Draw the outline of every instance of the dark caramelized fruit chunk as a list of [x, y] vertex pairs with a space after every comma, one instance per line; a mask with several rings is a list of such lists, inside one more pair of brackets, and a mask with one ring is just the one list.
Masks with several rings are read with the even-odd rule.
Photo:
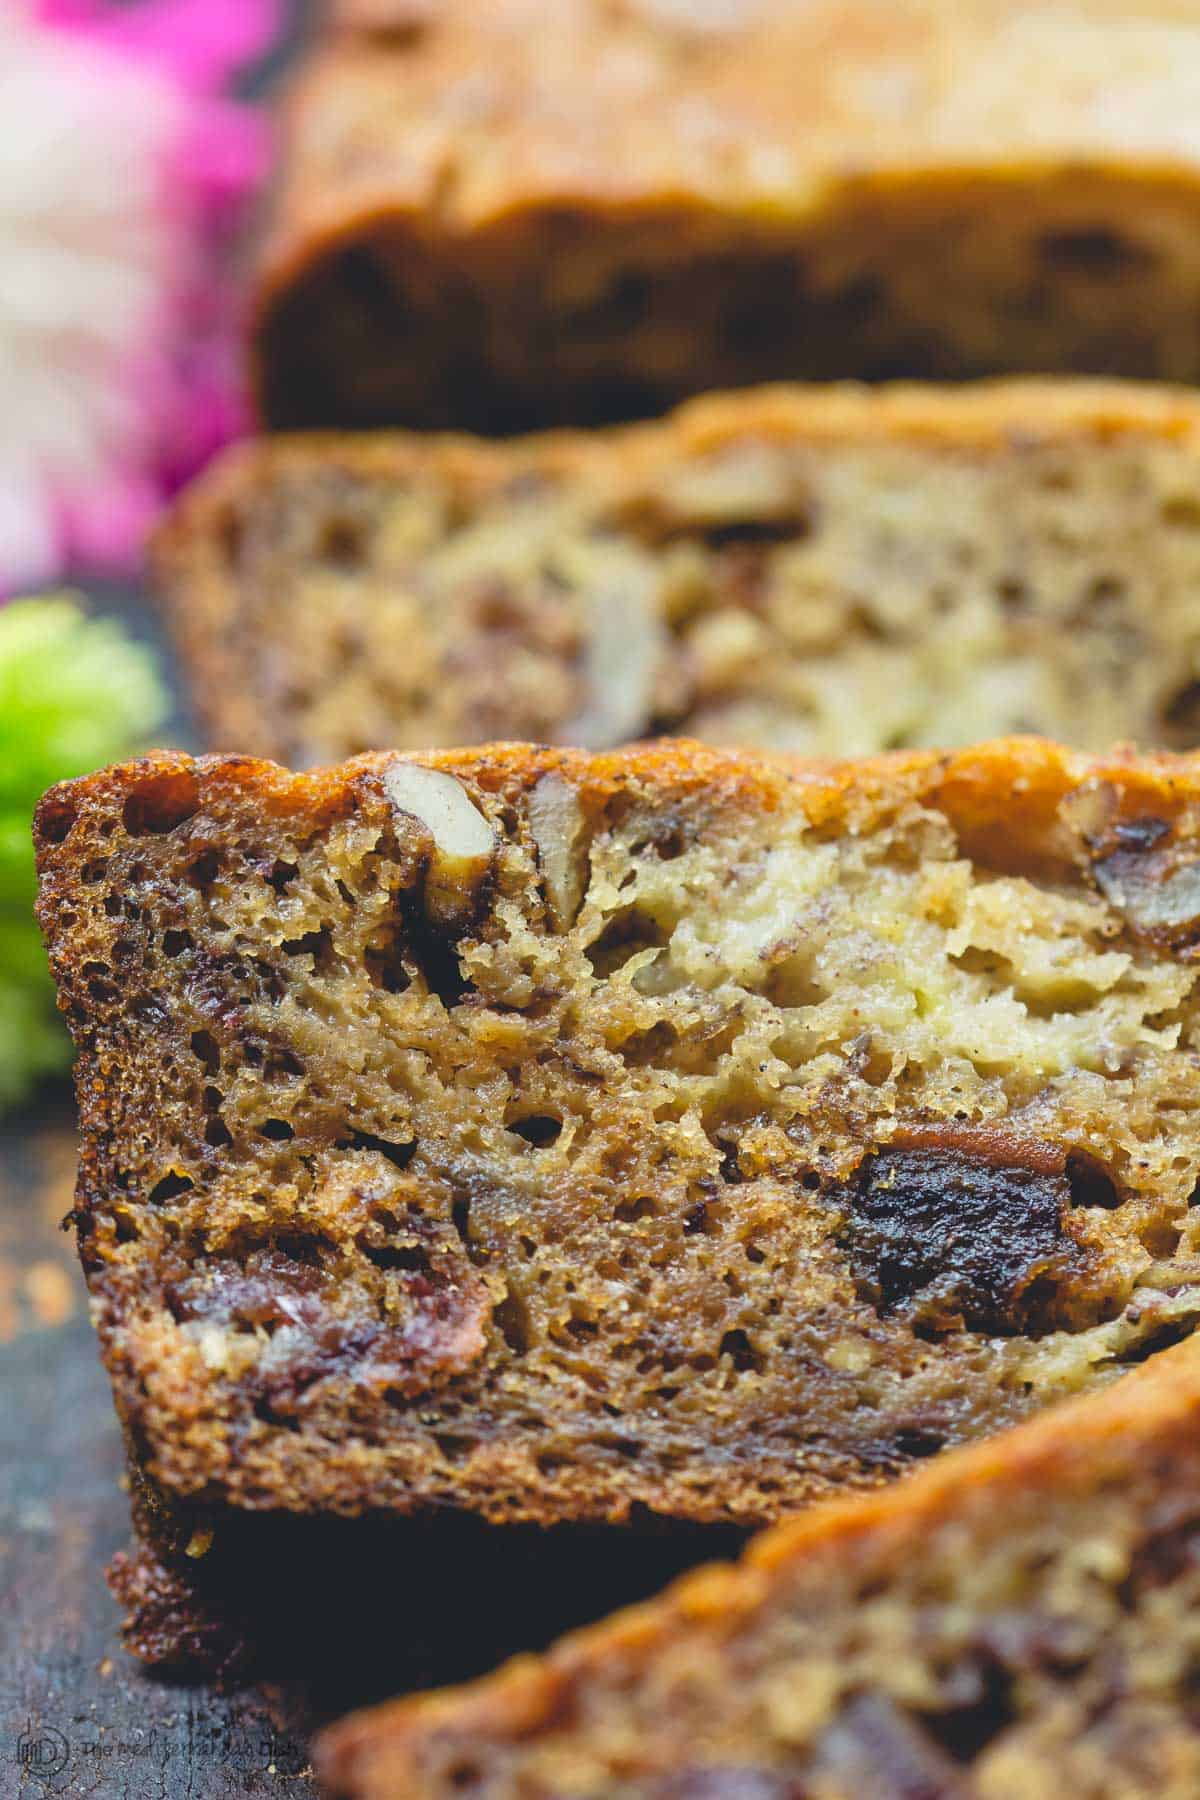
[[1034, 1157], [1037, 1166], [955, 1148], [916, 1145], [884, 1149], [864, 1160], [854, 1184], [849, 1234], [853, 1269], [861, 1291], [885, 1313], [910, 1305], [929, 1327], [1003, 1333], [1023, 1330], [1030, 1324], [1034, 1283], [1066, 1273], [1074, 1247], [1065, 1237], [1062, 1223], [1072, 1204], [1072, 1185], [1064, 1157], [1056, 1171], [1049, 1159]]

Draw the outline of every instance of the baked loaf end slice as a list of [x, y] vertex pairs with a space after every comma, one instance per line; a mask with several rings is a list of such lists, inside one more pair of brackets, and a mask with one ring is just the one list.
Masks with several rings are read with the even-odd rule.
[[562, 0], [442, 0], [419, 8], [358, 2], [347, 18], [366, 27], [316, 56], [292, 98], [277, 203], [262, 256], [255, 338], [261, 409], [274, 427], [410, 425], [505, 431], [645, 416], [701, 390], [773, 380], [1070, 370], [1194, 381], [1200, 373], [1200, 163], [1193, 131], [1200, 22], [1192, 0], [766, 0]]
[[1190, 1330], [1200, 1312], [1197, 940], [1200, 936], [1200, 762], [1076, 757], [1038, 741], [1011, 741], [953, 756], [917, 754], [830, 768], [791, 768], [683, 744], [597, 756], [505, 746], [410, 760], [379, 755], [304, 777], [252, 760], [161, 754], [50, 790], [36, 814], [41, 914], [63, 1009], [76, 1037], [83, 1149], [75, 1221], [103, 1352], [139, 1468], [174, 1503], [316, 1513], [457, 1508], [501, 1521], [618, 1520], [641, 1509], [678, 1520], [762, 1522], [834, 1488], [872, 1485], [947, 1445], [989, 1432]]
[[605, 746], [665, 731], [745, 745], [842, 755], [1030, 730], [1090, 749], [1128, 740], [1183, 749], [1200, 738], [1200, 412], [1194, 395], [1116, 383], [1012, 382], [957, 389], [768, 389], [694, 402], [660, 425], [506, 443], [380, 435], [263, 440], [233, 450], [195, 485], [159, 542], [159, 584], [209, 741], [305, 766], [372, 749], [517, 738]]
[[1200, 1788], [1200, 1734], [1193, 1695], [1200, 1598], [1200, 1360], [1194, 1341], [1166, 1353], [1109, 1392], [1060, 1407], [989, 1444], [962, 1451], [881, 1495], [831, 1504], [759, 1538], [739, 1566], [701, 1569], [649, 1604], [564, 1641], [543, 1659], [524, 1658], [476, 1687], [388, 1706], [347, 1719], [319, 1742], [318, 1764], [331, 1790], [350, 1800], [428, 1800], [453, 1793], [496, 1799], [619, 1794], [635, 1800], [1016, 1800], [1086, 1793], [1093, 1800], [1189, 1800]]

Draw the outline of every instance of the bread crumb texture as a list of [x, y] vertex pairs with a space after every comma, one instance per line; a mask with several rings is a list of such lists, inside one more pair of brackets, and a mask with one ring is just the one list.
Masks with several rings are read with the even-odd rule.
[[1197, 1095], [1200, 771], [1186, 758], [1087, 760], [1035, 741], [1012, 740], [956, 756], [915, 753], [844, 766], [788, 765], [682, 745], [593, 756], [512, 746], [409, 760], [378, 755], [306, 777], [242, 759], [163, 754], [51, 790], [39, 809], [40, 910], [64, 1010], [76, 1037], [84, 1149], [75, 1219], [101, 1341], [123, 1418], [148, 1476], [176, 1499], [307, 1511], [460, 1507], [500, 1520], [624, 1519], [634, 1507], [681, 1519], [761, 1521], [836, 1487], [865, 1485], [1112, 1375], [1190, 1329], [1200, 1312]]
[[656, 426], [489, 445], [478, 440], [387, 435], [276, 439], [236, 448], [192, 489], [158, 547], [169, 617], [210, 742], [310, 765], [365, 751], [517, 738], [605, 747], [665, 732], [767, 749], [843, 755], [1033, 731], [1100, 752], [1119, 740], [1184, 749], [1200, 740], [1200, 409], [1192, 395], [1117, 384], [1021, 381], [955, 389], [769, 389], [697, 401]]

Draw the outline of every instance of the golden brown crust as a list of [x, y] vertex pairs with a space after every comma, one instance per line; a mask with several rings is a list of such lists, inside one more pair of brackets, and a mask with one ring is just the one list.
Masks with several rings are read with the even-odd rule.
[[[345, 39], [312, 67], [293, 97], [284, 185], [260, 277], [259, 342], [268, 412], [279, 422], [319, 423], [372, 407], [363, 379], [348, 369], [314, 402], [280, 382], [273, 334], [281, 307], [344, 250], [379, 254], [379, 274], [363, 276], [368, 309], [394, 281], [406, 304], [436, 319], [430, 296], [444, 299], [441, 333], [457, 341], [442, 370], [470, 406], [473, 372], [496, 378], [497, 411], [566, 418], [594, 386], [586, 362], [620, 380], [606, 349], [629, 333], [629, 394], [660, 403], [707, 385], [679, 340], [698, 328], [698, 286], [676, 288], [665, 318], [677, 341], [641, 330], [645, 289], [619, 285], [622, 272], [655, 281], [688, 257], [720, 284], [738, 258], [767, 285], [793, 279], [781, 259], [797, 253], [810, 339], [735, 343], [741, 312], [714, 339], [724, 384], [790, 375], [881, 373], [862, 359], [923, 372], [1066, 366], [1190, 378], [1197, 357], [1183, 305], [1169, 327], [1113, 303], [1114, 285], [1144, 270], [1171, 238], [1195, 238], [1198, 204], [1187, 73], [1197, 57], [1195, 12], [1176, 0], [1135, 8], [1125, 0], [941, 3], [913, 0], [883, 10], [866, 0], [827, 0], [800, 8], [773, 0], [690, 8], [655, 0], [573, 0], [548, 12], [528, 0], [504, 0], [483, 10], [461, 0], [417, 9], [350, 8]], [[961, 243], [948, 274], [965, 299], [940, 345], [921, 331], [908, 252], [915, 240], [933, 249]], [[503, 370], [505, 331], [520, 327], [519, 292], [549, 329], [577, 317], [580, 337], [537, 371], [524, 353]], [[409, 424], [447, 421], [446, 396], [411, 385]], [[978, 213], [982, 191], [1001, 228], [962, 231], [964, 208]], [[557, 273], [540, 262], [548, 244], [566, 251]], [[1025, 278], [1025, 245], [1048, 244]], [[1179, 261], [1181, 287], [1191, 286], [1194, 251]], [[589, 241], [586, 259], [574, 257], [581, 220]], [[879, 272], [899, 290], [880, 305]], [[1069, 321], [1089, 340], [1071, 351]], [[491, 302], [508, 322], [492, 336]], [[1101, 308], [1077, 306], [1080, 285]]]
[[[565, 1638], [543, 1657], [519, 1657], [484, 1681], [461, 1689], [396, 1701], [352, 1716], [326, 1732], [318, 1746], [318, 1766], [329, 1788], [354, 1800], [431, 1796], [446, 1790], [430, 1775], [425, 1753], [443, 1736], [453, 1740], [464, 1763], [486, 1773], [498, 1750], [512, 1754], [504, 1773], [520, 1770], [522, 1746], [557, 1733], [569, 1744], [573, 1719], [587, 1720], [590, 1687], [611, 1681], [633, 1695], [672, 1646], [691, 1644], [696, 1668], [706, 1641], [718, 1657], [794, 1586], [819, 1605], [823, 1587], [835, 1606], [843, 1588], [877, 1592], [906, 1567], [916, 1566], [948, 1526], [960, 1531], [964, 1562], [1004, 1538], [1005, 1520], [1035, 1513], [1040, 1499], [1061, 1514], [1079, 1503], [1078, 1529], [1085, 1530], [1089, 1500], [1126, 1487], [1131, 1512], [1170, 1497], [1173, 1470], [1178, 1517], [1194, 1515], [1197, 1477], [1196, 1424], [1200, 1411], [1200, 1349], [1194, 1341], [1164, 1353], [1107, 1392], [1064, 1405], [987, 1443], [961, 1451], [877, 1494], [828, 1503], [757, 1537], [737, 1565], [714, 1565], [686, 1575], [654, 1602], [632, 1608]], [[609, 1772], [640, 1794], [639, 1779], [665, 1773], [648, 1762]], [[1151, 1792], [1135, 1785], [1112, 1792]]]
[[[391, 54], [377, 42], [348, 43], [310, 70], [296, 95], [294, 159], [263, 276], [268, 294], [314, 254], [319, 240], [350, 235], [374, 215], [407, 217], [453, 240], [547, 204], [587, 206], [594, 216], [691, 204], [697, 220], [707, 207], [749, 217], [770, 205], [776, 229], [836, 207], [845, 193], [928, 181], [932, 189], [989, 174], [997, 181], [1052, 169], [1062, 156], [1132, 187], [1143, 170], [1164, 187], [1186, 192], [1194, 181], [1183, 114], [1172, 108], [1172, 58], [1194, 54], [1194, 11], [1170, 0], [1146, 7], [1086, 0], [1062, 8], [981, 0], [950, 10], [935, 0], [909, 0], [882, 13], [867, 0], [833, 0], [800, 9], [779, 0], [712, 8], [715, 29], [691, 29], [698, 8], [570, 0], [548, 16], [533, 0], [500, 0], [485, 10], [445, 0]], [[1073, 84], [1056, 91], [1044, 67], [1038, 109], [1021, 104], [1032, 51], [1053, 41], [1081, 56]], [[1121, 134], [1112, 132], [1102, 101], [1119, 67], [1114, 46], [1136, 41], [1146, 61], [1139, 83], [1127, 88]], [[911, 84], [907, 107], [873, 107], [872, 80]], [[686, 129], [698, 90], [712, 116], [707, 130]], [[407, 113], [422, 118], [422, 134], [395, 132], [394, 119]], [[842, 79], [835, 84], [819, 52], [834, 46]]]
[[[1066, 793], [1082, 787], [1111, 789], [1116, 805], [1105, 826], [1151, 813], [1182, 829], [1188, 840], [1200, 836], [1200, 756], [1117, 748], [1108, 756], [1089, 756], [1040, 739], [1010, 738], [956, 752], [904, 751], [844, 762], [742, 754], [677, 739], [596, 754], [520, 744], [497, 744], [409, 756], [406, 760], [469, 777], [487, 792], [519, 794], [551, 771], [567, 776], [589, 805], [599, 806], [634, 785], [660, 803], [704, 791], [721, 807], [736, 805], [771, 814], [787, 794], [796, 793], [809, 819], [818, 826], [863, 828], [884, 806], [895, 809], [901, 798], [942, 810], [968, 849], [987, 840], [989, 864], [1034, 874], [1070, 863], [1057, 812]], [[363, 777], [383, 772], [395, 759], [386, 752], [369, 753], [340, 766], [295, 774], [265, 760], [231, 755], [190, 756], [183, 752], [155, 751], [142, 758], [58, 784], [44, 795], [33, 818], [39, 877], [46, 884], [40, 906], [44, 929], [55, 927], [54, 909], [79, 872], [73, 849], [63, 849], [73, 825], [156, 783], [184, 776], [205, 797], [227, 788], [253, 792], [270, 812], [327, 820], [352, 804]]]

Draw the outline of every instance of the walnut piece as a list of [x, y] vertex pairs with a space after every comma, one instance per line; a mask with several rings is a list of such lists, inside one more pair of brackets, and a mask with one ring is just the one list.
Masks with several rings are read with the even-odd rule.
[[495, 833], [458, 780], [447, 772], [404, 761], [395, 761], [383, 775], [384, 790], [395, 809], [415, 819], [429, 833], [432, 843], [424, 896], [427, 914], [435, 924], [456, 924], [473, 910], [480, 886], [492, 868], [498, 848]]
[[539, 778], [529, 797], [528, 810], [529, 822], [545, 884], [547, 900], [556, 925], [561, 931], [569, 928], [580, 911], [586, 880], [583, 814], [575, 788], [559, 774], [551, 772]]

